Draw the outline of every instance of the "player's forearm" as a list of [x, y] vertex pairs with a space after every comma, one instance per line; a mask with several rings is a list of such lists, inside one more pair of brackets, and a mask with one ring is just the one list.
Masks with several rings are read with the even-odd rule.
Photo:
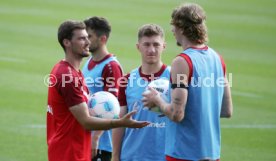
[[165, 104], [159, 108], [161, 109], [159, 110], [163, 111], [164, 114], [171, 120], [175, 122], [180, 122], [184, 117], [184, 113], [183, 109], [180, 108], [182, 107], [177, 107], [172, 104]]
[[112, 142], [113, 146], [112, 159], [115, 161], [120, 160], [121, 149], [122, 143], [123, 138], [125, 129], [123, 128], [115, 128], [117, 129], [113, 129], [112, 132]]
[[160, 108], [161, 111], [171, 120], [175, 122], [180, 122], [184, 117], [184, 109], [186, 102], [186, 98], [187, 96], [181, 93], [173, 93], [172, 96], [174, 96], [170, 99], [172, 99], [170, 104], [166, 103], [163, 99], [158, 99], [157, 103], [156, 103]]
[[97, 154], [97, 152], [99, 144], [99, 140], [104, 131], [100, 130], [101, 131], [93, 131], [92, 134], [92, 158], [94, 158]]
[[129, 120], [130, 121], [126, 120], [118, 119], [116, 120], [104, 119], [90, 116], [89, 113], [87, 105], [85, 102], [80, 103], [80, 104], [70, 107], [70, 110], [71, 112], [80, 124], [87, 130], [108, 130], [114, 128], [121, 127], [125, 127], [129, 126], [137, 128], [137, 127], [141, 127], [140, 128], [144, 126], [144, 122], [140, 123]]
[[228, 81], [226, 77], [224, 79], [225, 84], [224, 88], [224, 92], [223, 96], [221, 109], [220, 116], [220, 117], [229, 118], [231, 117], [233, 113], [233, 109], [232, 100], [230, 87]]
[[225, 83], [224, 92], [222, 104], [220, 117], [225, 118], [230, 118], [232, 116], [233, 110], [232, 100], [231, 96], [231, 92], [229, 84], [227, 78], [225, 78]]
[[93, 131], [93, 135], [92, 139], [96, 141], [99, 140], [99, 139], [102, 135], [104, 132], [103, 130], [99, 130], [97, 131]]
[[107, 130], [112, 128], [112, 120], [103, 119], [95, 117], [91, 117], [89, 114], [88, 108], [86, 102], [82, 102], [82, 103], [75, 105], [69, 108], [71, 112], [80, 124], [87, 130]]
[[232, 102], [230, 98], [226, 98], [224, 97], [223, 99], [221, 111], [220, 116], [222, 118], [229, 118], [231, 117], [233, 113], [233, 109]]
[[[132, 125], [131, 123], [124, 121], [126, 120], [119, 119], [115, 119], [111, 120], [98, 118], [94, 117], [89, 117], [85, 123], [83, 125], [85, 129], [90, 130], [107, 130], [120, 127], [129, 127], [131, 126], [135, 127], [137, 125]], [[138, 128], [139, 125], [138, 124], [136, 128]]]
[[112, 128], [113, 127], [113, 123], [112, 120], [104, 119], [93, 117], [89, 117], [83, 122], [82, 126], [83, 125], [85, 129], [90, 130], [108, 130]]

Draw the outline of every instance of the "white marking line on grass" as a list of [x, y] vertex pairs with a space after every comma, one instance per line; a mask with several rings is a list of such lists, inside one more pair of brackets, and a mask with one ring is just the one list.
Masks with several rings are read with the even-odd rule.
[[9, 62], [23, 63], [27, 62], [25, 61], [27, 60], [22, 59], [7, 57], [0, 57], [0, 61]]
[[232, 94], [238, 96], [246, 97], [253, 98], [262, 98], [262, 96], [252, 93], [244, 92], [236, 91], [232, 91]]
[[257, 125], [249, 125], [243, 124], [245, 125], [221, 125], [222, 128], [233, 128], [231, 129], [235, 128], [244, 129], [248, 128], [253, 129], [276, 129], [276, 125], [269, 124]]

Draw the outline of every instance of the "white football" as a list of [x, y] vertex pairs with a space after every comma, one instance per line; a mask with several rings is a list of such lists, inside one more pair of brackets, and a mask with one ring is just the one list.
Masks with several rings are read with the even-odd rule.
[[115, 119], [119, 118], [120, 108], [119, 102], [118, 101], [116, 97], [112, 94], [108, 92], [104, 91], [99, 91], [101, 92], [97, 92], [90, 96], [88, 102], [89, 112], [91, 116], [108, 119]]
[[[170, 84], [169, 80], [165, 78], [160, 78], [150, 82], [147, 87], [146, 86], [145, 92], [148, 92], [148, 87], [152, 87], [153, 88], [159, 92], [162, 99], [166, 101], [168, 104], [169, 100], [169, 96], [170, 97], [169, 93], [170, 91], [170, 87], [169, 89]], [[154, 107], [152, 108], [151, 109], [150, 107], [150, 111], [157, 112], [157, 113], [161, 113], [160, 108], [158, 107]], [[149, 109], [149, 108], [145, 107], [147, 109]]]

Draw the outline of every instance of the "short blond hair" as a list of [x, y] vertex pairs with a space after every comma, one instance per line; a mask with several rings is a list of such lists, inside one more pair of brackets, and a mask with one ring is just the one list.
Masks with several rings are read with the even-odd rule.
[[155, 24], [147, 24], [143, 25], [143, 26], [139, 28], [138, 35], [138, 39], [139, 41], [142, 37], [146, 36], [147, 37], [155, 36], [159, 36], [164, 39], [165, 33], [164, 35], [164, 30], [159, 25]]

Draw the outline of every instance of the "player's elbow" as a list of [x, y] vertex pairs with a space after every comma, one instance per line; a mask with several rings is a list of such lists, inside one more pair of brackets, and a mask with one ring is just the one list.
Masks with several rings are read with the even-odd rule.
[[226, 113], [225, 118], [231, 118], [233, 114], [233, 111], [231, 110]]
[[224, 118], [231, 118], [232, 117], [232, 113], [228, 113], [224, 114], [220, 114], [222, 115], [219, 117]]
[[84, 121], [80, 123], [85, 130], [93, 130], [88, 122]]
[[91, 125], [95, 125], [90, 122], [92, 122], [90, 118], [91, 117], [87, 117], [85, 118], [81, 118], [83, 119], [79, 120], [79, 122], [84, 129], [87, 130], [98, 130], [96, 129], [95, 128], [95, 127]]
[[175, 113], [171, 119], [173, 121], [177, 123], [181, 122], [184, 118], [184, 113]]
[[232, 106], [231, 108], [227, 108], [227, 110], [225, 110], [221, 111], [221, 115], [219, 116], [222, 118], [231, 118], [233, 114], [233, 111]]
[[184, 119], [173, 118], [172, 121], [177, 122], [175, 123], [179, 123]]
[[91, 130], [91, 124], [89, 122], [88, 117], [76, 117], [77, 122], [86, 130]]

